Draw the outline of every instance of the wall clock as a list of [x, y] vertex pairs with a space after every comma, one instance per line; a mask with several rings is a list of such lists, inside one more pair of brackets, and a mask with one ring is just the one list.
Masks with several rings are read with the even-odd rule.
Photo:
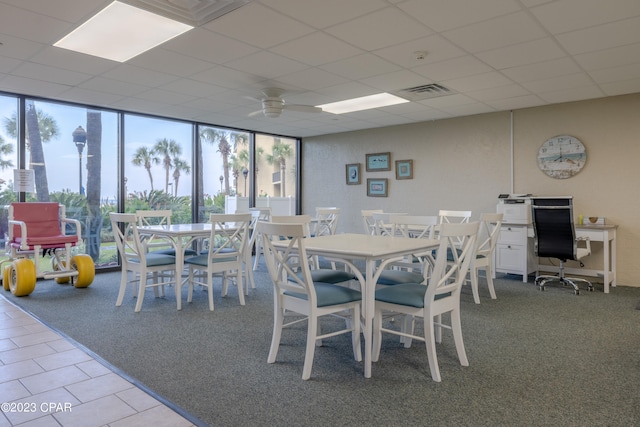
[[539, 169], [550, 177], [558, 179], [567, 179], [577, 174], [584, 166], [586, 162], [586, 152], [585, 147], [577, 138], [567, 135], [562, 135], [553, 137], [544, 142], [539, 151], [537, 160]]

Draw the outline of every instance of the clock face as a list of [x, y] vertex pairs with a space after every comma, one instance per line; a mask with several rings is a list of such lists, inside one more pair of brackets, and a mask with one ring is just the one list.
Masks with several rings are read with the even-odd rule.
[[586, 162], [586, 151], [584, 146], [576, 137], [565, 135], [549, 138], [541, 147], [538, 154], [538, 165], [541, 171], [553, 178], [560, 179], [570, 178], [579, 172], [584, 166]]

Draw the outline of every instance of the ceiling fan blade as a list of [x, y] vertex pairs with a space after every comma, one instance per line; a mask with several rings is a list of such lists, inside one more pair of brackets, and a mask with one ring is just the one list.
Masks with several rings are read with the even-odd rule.
[[254, 111], [248, 114], [248, 117], [254, 117], [259, 115], [263, 115], [263, 111], [261, 110], [256, 110], [258, 111]]
[[321, 108], [312, 106], [310, 105], [288, 104], [284, 104], [283, 108], [292, 111], [302, 112], [309, 113], [320, 113], [323, 111]]
[[244, 96], [243, 98], [257, 102], [262, 102], [262, 99], [257, 98], [252, 96]]

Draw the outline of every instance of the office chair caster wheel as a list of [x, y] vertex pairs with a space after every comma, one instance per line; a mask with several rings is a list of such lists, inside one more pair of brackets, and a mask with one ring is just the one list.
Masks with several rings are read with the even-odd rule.
[[89, 255], [85, 254], [74, 255], [71, 261], [71, 269], [76, 270], [78, 274], [75, 281], [75, 288], [85, 288], [91, 285], [95, 276], [95, 268], [93, 260]]
[[9, 266], [8, 281], [11, 293], [16, 296], [27, 296], [34, 291], [37, 279], [35, 265], [31, 259], [18, 259]]
[[[53, 257], [52, 259], [52, 268], [55, 272], [56, 271], [66, 270], [66, 265], [64, 261], [61, 261], [59, 264]], [[70, 281], [70, 277], [66, 276], [67, 277], [59, 277], [55, 278], [56, 283], [61, 284], [65, 284], [69, 282]]]
[[10, 290], [9, 283], [9, 277], [11, 265], [11, 263], [3, 268], [3, 278], [2, 276], [3, 283], [3, 287], [5, 291], [9, 291]]

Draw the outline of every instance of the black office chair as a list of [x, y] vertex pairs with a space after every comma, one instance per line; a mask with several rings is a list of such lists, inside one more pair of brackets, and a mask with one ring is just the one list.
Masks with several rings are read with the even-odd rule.
[[[580, 260], [591, 253], [590, 243], [588, 239], [576, 239], [573, 220], [572, 203], [572, 197], [551, 197], [547, 198], [532, 198], [532, 209], [533, 225], [535, 236], [535, 252], [538, 257], [546, 257], [560, 259], [559, 275], [538, 275], [535, 279], [535, 283], [542, 291], [549, 282], [559, 282], [565, 285], [570, 285], [574, 290], [575, 294], [579, 295], [579, 288], [575, 282], [586, 283], [589, 291], [593, 290], [592, 284], [587, 280], [580, 278], [569, 278], [564, 276], [564, 263], [568, 260]], [[578, 240], [586, 242], [586, 247], [578, 247]]]

